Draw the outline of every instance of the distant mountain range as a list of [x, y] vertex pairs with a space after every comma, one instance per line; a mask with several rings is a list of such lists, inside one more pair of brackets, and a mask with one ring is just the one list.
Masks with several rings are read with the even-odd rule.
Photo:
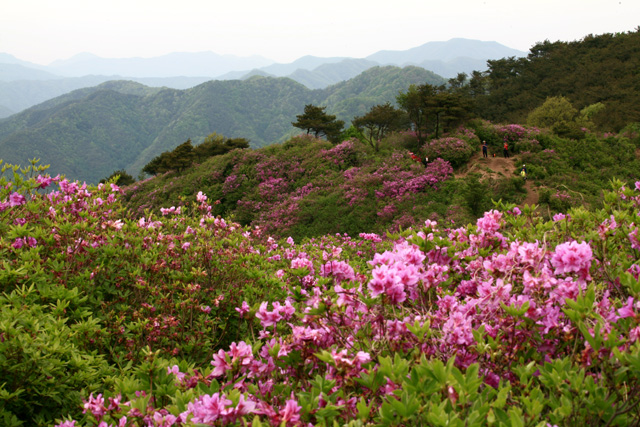
[[305, 56], [289, 64], [280, 64], [260, 56], [240, 57], [229, 55], [219, 55], [212, 52], [188, 53], [175, 53], [153, 58], [135, 58], [113, 59], [103, 58], [87, 53], [77, 55], [69, 59], [56, 61], [47, 66], [39, 65], [20, 60], [6, 53], [0, 53], [0, 118], [7, 117], [39, 103], [77, 89], [96, 85], [111, 80], [130, 80], [149, 86], [187, 89], [211, 80], [245, 79], [256, 75], [278, 77], [287, 77], [312, 89], [321, 89], [354, 77], [370, 68], [383, 65], [404, 66], [413, 65], [426, 69], [445, 78], [451, 78], [462, 72], [469, 74], [474, 70], [486, 70], [486, 60], [517, 56], [526, 56], [527, 52], [509, 48], [496, 42], [456, 38], [448, 41], [430, 42], [418, 47], [402, 51], [381, 51], [364, 58], [331, 57], [327, 58]]
[[327, 106], [327, 111], [348, 122], [355, 116], [364, 114], [374, 105], [395, 101], [395, 97], [411, 84], [444, 84], [445, 79], [420, 67], [377, 66], [366, 70], [353, 78], [322, 89], [310, 89], [288, 78], [254, 76], [244, 80], [209, 81], [189, 89], [152, 88], [132, 81], [109, 81], [93, 87], [79, 89], [47, 101], [0, 121], [0, 159], [12, 164], [24, 164], [34, 156], [51, 165], [50, 172], [54, 175], [60, 173], [70, 178], [94, 183], [122, 168], [136, 176], [149, 161], [164, 151], [171, 150], [189, 138], [197, 144], [214, 131], [228, 137], [248, 138], [254, 148], [282, 141], [299, 131], [291, 125], [307, 104]]

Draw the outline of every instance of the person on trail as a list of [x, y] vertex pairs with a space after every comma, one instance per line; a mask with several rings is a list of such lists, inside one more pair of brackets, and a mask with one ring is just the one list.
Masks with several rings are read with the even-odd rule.
[[508, 145], [509, 144], [505, 142], [504, 145], [503, 153], [505, 158], [509, 158]]
[[486, 142], [486, 141], [483, 140], [482, 145], [482, 153], [484, 158], [487, 158], [488, 156], [488, 146]]
[[526, 166], [527, 165], [523, 164], [520, 174], [523, 178], [525, 182], [527, 179], [527, 173]]
[[427, 167], [429, 159], [427, 158], [429, 157], [424, 157], [422, 161], [422, 163], [423, 163], [425, 167]]

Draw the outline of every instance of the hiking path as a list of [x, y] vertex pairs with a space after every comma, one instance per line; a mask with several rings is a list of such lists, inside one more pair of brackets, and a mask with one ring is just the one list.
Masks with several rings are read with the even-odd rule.
[[[458, 179], [462, 179], [472, 173], [479, 173], [482, 179], [505, 177], [507, 178], [514, 177], [516, 173], [516, 165], [521, 163], [512, 157], [507, 158], [495, 156], [485, 158], [479, 153], [475, 153], [467, 164], [468, 165], [453, 175]], [[537, 189], [529, 179], [525, 183], [526, 195], [525, 199], [517, 206], [521, 208], [527, 205], [537, 204], [539, 199], [539, 194]]]

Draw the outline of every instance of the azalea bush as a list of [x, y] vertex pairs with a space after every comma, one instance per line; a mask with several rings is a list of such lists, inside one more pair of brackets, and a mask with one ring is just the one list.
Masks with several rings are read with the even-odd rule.
[[422, 146], [422, 152], [431, 159], [441, 158], [451, 163], [452, 167], [458, 167], [464, 164], [468, 161], [475, 151], [475, 148], [468, 142], [464, 139], [454, 136], [450, 136], [428, 141]]
[[236, 311], [251, 332], [225, 348], [211, 348], [211, 363], [199, 366], [148, 349], [141, 364], [112, 386], [85, 396], [82, 417], [58, 422], [57, 426], [284, 425], [522, 425], [631, 425], [640, 418], [640, 246], [637, 223], [640, 204], [640, 181], [631, 189], [616, 181], [601, 210], [590, 212], [580, 207], [546, 222], [531, 209], [499, 204], [468, 227], [452, 228], [431, 221], [385, 239], [377, 234], [363, 234], [355, 238], [342, 235], [297, 243], [291, 238], [265, 246], [268, 263], [264, 273], [280, 280], [287, 294], [284, 299], [240, 304]]
[[272, 238], [260, 228], [247, 228], [211, 214], [217, 204], [201, 191], [178, 206], [166, 206], [158, 213], [132, 218], [121, 204], [121, 189], [112, 183], [94, 187], [42, 174], [43, 170], [9, 168], [0, 188], [2, 282], [0, 418], [5, 425], [109, 426], [234, 425], [519, 425], [631, 425], [640, 418], [640, 238], [639, 233], [640, 181], [630, 188], [617, 180], [604, 196], [604, 207], [590, 212], [580, 206], [546, 221], [532, 208], [499, 203], [471, 225], [462, 227], [426, 220], [392, 234], [334, 234], [310, 239]]
[[451, 198], [443, 193], [444, 183], [452, 178], [451, 163], [434, 157], [427, 167], [411, 159], [408, 151], [385, 143], [378, 153], [366, 146], [349, 139], [335, 146], [322, 140], [305, 136], [293, 138], [285, 143], [256, 150], [237, 150], [209, 160], [192, 175], [181, 177], [167, 175], [125, 189], [126, 204], [138, 215], [145, 216], [145, 209], [155, 206], [151, 212], [159, 214], [161, 209], [172, 205], [177, 208], [188, 204], [187, 197], [195, 197], [195, 188], [200, 188], [211, 198], [212, 214], [230, 218], [240, 224], [260, 227], [266, 233], [280, 238], [291, 236], [298, 239], [340, 232], [354, 235], [363, 232], [382, 232], [388, 229], [397, 229], [434, 217], [442, 217], [447, 210], [440, 205]]
[[206, 195], [201, 193], [187, 206], [161, 208], [161, 214], [132, 219], [120, 203], [120, 188], [112, 183], [95, 187], [41, 174], [43, 167], [21, 168], [4, 164], [0, 181], [0, 283], [2, 311], [0, 318], [0, 378], [0, 416], [14, 423], [22, 419], [45, 426], [63, 412], [74, 412], [79, 396], [111, 381], [111, 376], [144, 359], [144, 350], [157, 351], [194, 363], [203, 363], [209, 356], [210, 348], [228, 344], [244, 337], [246, 326], [237, 318], [235, 308], [244, 300], [257, 301], [283, 294], [279, 280], [260, 275], [264, 240], [260, 229], [244, 230], [236, 224], [211, 215]]

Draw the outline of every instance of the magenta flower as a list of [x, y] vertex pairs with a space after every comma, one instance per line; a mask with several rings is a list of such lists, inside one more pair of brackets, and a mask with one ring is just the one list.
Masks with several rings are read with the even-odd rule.
[[557, 246], [550, 262], [555, 269], [555, 274], [565, 274], [573, 272], [578, 273], [588, 273], [591, 264], [592, 256], [592, 251], [589, 245], [585, 242], [579, 243], [573, 241], [568, 243], [564, 243]]
[[312, 261], [306, 258], [302, 257], [294, 258], [291, 262], [291, 269], [294, 269], [307, 268], [309, 272], [312, 276], [315, 272], [314, 268], [313, 263]]
[[250, 311], [250, 307], [246, 301], [243, 301], [241, 307], [236, 307], [235, 309], [240, 315], [242, 317]]
[[500, 223], [502, 215], [499, 211], [495, 210], [488, 211], [490, 212], [485, 212], [483, 217], [477, 220], [477, 226], [480, 231], [485, 234], [494, 234], [500, 227]]
[[263, 302], [260, 306], [259, 310], [256, 314], [256, 316], [260, 321], [263, 327], [266, 328], [270, 326], [275, 326], [278, 321], [282, 319], [280, 312], [277, 308], [272, 311], [268, 311], [267, 308], [268, 302]]
[[285, 422], [287, 426], [294, 425], [300, 421], [300, 412], [302, 408], [294, 399], [289, 399], [286, 403], [285, 407], [280, 410], [279, 414], [281, 417], [282, 422]]
[[88, 400], [84, 403], [83, 407], [84, 407], [83, 413], [91, 412], [94, 417], [99, 420], [105, 415], [107, 409], [104, 405], [105, 402], [102, 394], [98, 394], [94, 399], [93, 393], [91, 393]]
[[196, 423], [213, 425], [211, 424], [225, 415], [227, 406], [231, 405], [232, 401], [228, 399], [223, 395], [216, 393], [211, 396], [209, 395], [203, 395], [194, 401], [189, 403], [187, 413], [191, 413], [194, 417], [190, 420]]
[[332, 276], [336, 282], [340, 283], [343, 281], [348, 281], [355, 280], [355, 272], [353, 268], [346, 262], [340, 261], [330, 261], [325, 264], [321, 266], [320, 275], [324, 277]]
[[625, 305], [618, 310], [618, 315], [621, 317], [619, 318], [635, 317], [634, 306], [634, 298], [632, 297], [628, 297], [627, 302]]
[[26, 203], [26, 198], [22, 195], [16, 192], [14, 192], [10, 194], [9, 199], [9, 205], [12, 207], [19, 206]]
[[16, 238], [12, 244], [12, 246], [14, 249], [18, 249], [22, 248], [25, 244], [25, 242], [23, 238]]
[[51, 183], [53, 179], [51, 177], [47, 176], [38, 175], [36, 179], [36, 183], [38, 184], [38, 188], [43, 189], [49, 186]]
[[210, 364], [214, 366], [214, 369], [210, 376], [217, 377], [222, 376], [227, 371], [232, 369], [232, 367], [229, 363], [226, 358], [226, 353], [224, 350], [220, 349], [217, 354], [215, 352], [213, 355], [213, 359]]
[[186, 375], [186, 374], [181, 372], [179, 369], [178, 365], [174, 365], [172, 366], [167, 368], [169, 376], [171, 374], [172, 374], [176, 376], [179, 381], [182, 381]]
[[562, 213], [558, 213], [553, 216], [553, 221], [557, 222], [562, 220], [566, 218], [566, 215]]

